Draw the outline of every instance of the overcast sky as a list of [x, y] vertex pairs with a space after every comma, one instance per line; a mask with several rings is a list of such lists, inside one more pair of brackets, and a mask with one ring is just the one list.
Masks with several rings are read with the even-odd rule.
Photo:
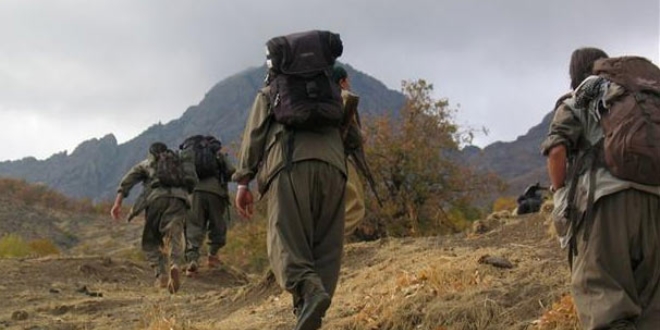
[[621, 1], [617, 0], [503, 0], [378, 0], [369, 1], [261, 0], [219, 1], [121, 0], [96, 1], [24, 0], [1, 0], [0, 5], [0, 125], [0, 160], [15, 159], [32, 156], [42, 159], [62, 150], [72, 151], [81, 141], [113, 133], [121, 143], [133, 138], [152, 124], [176, 119], [191, 105], [197, 104], [215, 83], [248, 67], [260, 65], [264, 59], [264, 44], [270, 37], [311, 29], [328, 29], [341, 34], [345, 48], [341, 60], [399, 90], [402, 80], [423, 78], [434, 84], [436, 97], [447, 97], [452, 105], [459, 105], [458, 123], [475, 128], [486, 127], [490, 134], [476, 136], [475, 144], [483, 146], [495, 141], [510, 141], [540, 122], [559, 95], [568, 90], [568, 62], [572, 49], [583, 46], [598, 46], [612, 55], [634, 54], [647, 57], [657, 64], [660, 54], [660, 0]]

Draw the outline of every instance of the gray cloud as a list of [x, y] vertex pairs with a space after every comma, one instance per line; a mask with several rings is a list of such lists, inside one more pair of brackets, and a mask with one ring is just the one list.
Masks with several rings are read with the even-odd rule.
[[473, 127], [488, 127], [489, 136], [477, 136], [476, 143], [483, 145], [498, 140], [511, 140], [539, 122], [559, 94], [568, 89], [567, 64], [570, 53], [574, 48], [588, 45], [601, 47], [612, 55], [638, 54], [659, 62], [660, 6], [657, 0], [639, 0], [633, 5], [622, 1], [600, 0], [568, 1], [486, 0], [446, 1], [423, 0], [409, 1], [360, 1], [338, 0], [327, 2], [299, 0], [269, 1], [219, 1], [201, 0], [190, 2], [154, 0], [136, 1], [63, 1], [10, 0], [0, 2], [0, 119], [4, 126], [0, 138], [11, 143], [0, 145], [0, 159], [14, 159], [29, 156], [46, 157], [55, 152], [72, 148], [85, 139], [114, 133], [121, 142], [132, 138], [151, 124], [179, 117], [188, 106], [197, 103], [214, 83], [249, 66], [259, 65], [263, 59], [263, 44], [270, 37], [295, 31], [315, 28], [330, 29], [341, 33], [345, 46], [344, 61], [398, 89], [402, 79], [423, 78], [435, 84], [437, 97], [448, 97], [452, 104], [461, 104], [457, 121]]

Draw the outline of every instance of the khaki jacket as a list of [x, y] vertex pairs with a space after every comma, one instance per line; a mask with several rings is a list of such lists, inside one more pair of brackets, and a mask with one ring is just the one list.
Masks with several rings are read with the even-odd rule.
[[256, 178], [259, 192], [263, 195], [267, 190], [269, 183], [279, 172], [285, 168], [286, 162], [285, 152], [289, 134], [293, 134], [292, 163], [308, 160], [321, 160], [333, 166], [346, 175], [345, 155], [339, 128], [324, 127], [316, 131], [295, 131], [286, 129], [283, 125], [275, 122], [269, 108], [268, 86], [258, 92], [248, 117], [241, 147], [237, 169], [232, 178], [235, 182], [247, 179], [251, 180]]

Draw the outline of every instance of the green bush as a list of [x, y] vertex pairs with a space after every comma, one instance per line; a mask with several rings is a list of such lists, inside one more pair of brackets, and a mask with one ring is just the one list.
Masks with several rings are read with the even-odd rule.
[[27, 242], [20, 236], [16, 234], [8, 234], [1, 237], [0, 240], [0, 258], [13, 258], [34, 257], [38, 257], [52, 255], [56, 255], [60, 253], [59, 248], [51, 241], [47, 239], [37, 239]]
[[14, 234], [6, 234], [0, 238], [0, 258], [15, 258], [26, 257], [31, 255], [32, 251], [30, 246], [21, 236]]

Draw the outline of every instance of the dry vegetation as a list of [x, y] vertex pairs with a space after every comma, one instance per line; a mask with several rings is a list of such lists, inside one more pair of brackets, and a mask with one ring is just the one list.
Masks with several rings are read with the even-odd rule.
[[[393, 238], [347, 245], [339, 288], [327, 317], [324, 329], [514, 329], [561, 330], [576, 329], [576, 319], [567, 287], [568, 273], [563, 251], [558, 249], [555, 239], [549, 236], [543, 216], [533, 215], [500, 220], [502, 224], [481, 234], [443, 236], [420, 238]], [[95, 237], [102, 242], [112, 258], [96, 250], [97, 257], [72, 257], [67, 250], [57, 257], [0, 260], [0, 267], [6, 270], [0, 288], [0, 298], [0, 325], [12, 329], [237, 329], [290, 329], [294, 322], [288, 294], [281, 291], [270, 278], [238, 269], [260, 268], [242, 259], [263, 258], [263, 245], [243, 254], [223, 251], [224, 266], [216, 270], [204, 268], [197, 279], [186, 278], [181, 292], [173, 297], [152, 287], [153, 277], [143, 261], [137, 258], [121, 256], [129, 248], [138, 256], [137, 237], [131, 237], [119, 227], [103, 227], [99, 221]], [[239, 243], [262, 239], [262, 226], [249, 222], [236, 222], [229, 233], [238, 248]], [[487, 263], [488, 257], [505, 258], [514, 268], [499, 268]], [[139, 224], [130, 224], [128, 228], [139, 231]], [[19, 320], [23, 312], [27, 314], [27, 319]]]
[[7, 202], [44, 208], [51, 210], [68, 211], [87, 213], [105, 214], [110, 207], [110, 203], [101, 203], [93, 204], [91, 200], [87, 199], [77, 200], [69, 198], [62, 194], [41, 184], [30, 184], [23, 180], [8, 178], [0, 178], [0, 198]]

